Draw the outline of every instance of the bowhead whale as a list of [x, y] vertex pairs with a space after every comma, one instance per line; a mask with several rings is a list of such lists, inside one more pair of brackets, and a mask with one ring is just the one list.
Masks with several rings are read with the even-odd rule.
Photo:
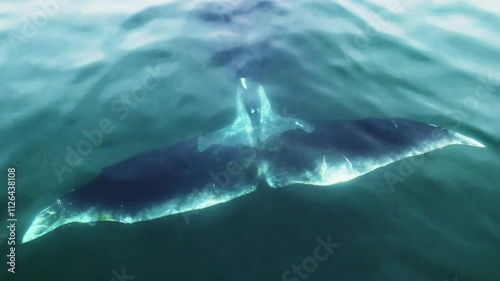
[[451, 145], [485, 146], [475, 140], [447, 129], [401, 118], [391, 119], [337, 120], [318, 122], [280, 116], [272, 108], [263, 86], [250, 79], [240, 78], [236, 95], [236, 117], [233, 123], [221, 130], [161, 149], [134, 156], [124, 161], [105, 168], [93, 181], [66, 194], [38, 213], [23, 238], [23, 243], [33, 240], [69, 223], [90, 223], [102, 221], [129, 223], [152, 220], [165, 216], [203, 208], [222, 203], [254, 191], [260, 182], [265, 182], [273, 189], [297, 183], [318, 186], [330, 186], [336, 183], [348, 181], [396, 161], [425, 153]]

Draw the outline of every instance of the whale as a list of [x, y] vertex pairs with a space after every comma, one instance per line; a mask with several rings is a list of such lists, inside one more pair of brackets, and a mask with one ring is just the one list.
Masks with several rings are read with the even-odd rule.
[[[227, 202], [255, 191], [259, 185], [277, 189], [297, 184], [329, 188], [340, 182], [347, 182], [400, 160], [424, 154], [452, 145], [484, 147], [480, 142], [454, 131], [434, 125], [401, 118], [384, 119], [370, 118], [359, 120], [334, 120], [318, 121], [279, 115], [274, 109], [261, 82], [266, 73], [261, 69], [272, 59], [271, 34], [266, 37], [267, 21], [262, 20], [287, 15], [287, 9], [270, 1], [221, 1], [207, 4], [193, 4], [194, 17], [187, 22], [186, 32], [198, 27], [190, 24], [200, 24], [205, 28], [214, 28], [214, 32], [206, 34], [211, 38], [217, 34], [217, 42], [222, 42], [208, 60], [207, 67], [214, 70], [227, 69], [236, 86], [234, 112], [234, 120], [218, 130], [165, 147], [134, 156], [104, 168], [95, 179], [64, 194], [36, 214], [23, 237], [22, 243], [27, 243], [50, 233], [61, 227], [75, 223], [92, 224], [98, 222], [111, 222], [131, 224], [207, 208]], [[253, 28], [257, 31], [253, 35], [248, 31]]]
[[387, 119], [369, 118], [358, 120], [311, 121], [282, 116], [273, 110], [263, 86], [253, 79], [240, 78], [236, 91], [235, 120], [219, 130], [159, 149], [138, 155], [104, 168], [94, 180], [63, 195], [37, 214], [22, 239], [23, 243], [34, 240], [64, 225], [75, 223], [115, 222], [128, 224], [152, 220], [171, 215], [202, 209], [225, 202], [253, 192], [261, 182], [271, 188], [279, 188], [297, 184], [302, 184], [320, 187], [331, 187], [337, 183], [349, 181], [402, 159], [420, 155], [452, 145], [463, 145], [477, 147], [485, 147], [480, 142], [459, 133], [438, 126], [400, 118]]

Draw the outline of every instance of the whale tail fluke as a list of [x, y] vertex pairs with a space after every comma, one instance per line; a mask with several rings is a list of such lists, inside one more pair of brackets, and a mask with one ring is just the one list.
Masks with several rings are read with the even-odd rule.
[[199, 137], [199, 143], [198, 148], [201, 153], [212, 145], [217, 144], [234, 147], [242, 145], [253, 147], [257, 146], [257, 142], [263, 142], [270, 138], [278, 136], [285, 132], [293, 130], [301, 130], [310, 133], [315, 129], [304, 120], [288, 117], [281, 116], [273, 110], [272, 106], [262, 85], [246, 78], [240, 78], [240, 84], [237, 89], [236, 96], [236, 119], [231, 125], [215, 132]]

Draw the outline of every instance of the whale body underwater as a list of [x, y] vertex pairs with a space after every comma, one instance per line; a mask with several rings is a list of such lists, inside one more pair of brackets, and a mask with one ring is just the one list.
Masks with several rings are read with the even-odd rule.
[[119, 163], [107, 167], [91, 182], [66, 194], [38, 213], [23, 238], [23, 243], [33, 240], [69, 223], [90, 223], [104, 221], [134, 223], [204, 208], [232, 200], [256, 190], [258, 184], [264, 180], [272, 189], [296, 184], [303, 184], [317, 186], [328, 186], [353, 179], [379, 168], [405, 158], [422, 154], [451, 145], [464, 145], [484, 147], [481, 143], [458, 133], [436, 126], [400, 118], [392, 119], [380, 119], [317, 121], [307, 121], [281, 116], [274, 112], [262, 86], [241, 77], [236, 96], [236, 118], [232, 124], [218, 131], [161, 149], [134, 156]]

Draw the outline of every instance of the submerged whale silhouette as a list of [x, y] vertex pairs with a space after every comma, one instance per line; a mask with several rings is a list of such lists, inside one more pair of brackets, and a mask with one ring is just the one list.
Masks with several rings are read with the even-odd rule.
[[23, 238], [23, 243], [33, 240], [63, 225], [75, 222], [86, 223], [101, 221], [111, 221], [129, 223], [151, 220], [165, 216], [204, 208], [227, 201], [254, 191], [260, 181], [265, 181], [272, 189], [298, 183], [319, 186], [327, 186], [353, 179], [376, 169], [407, 157], [419, 155], [454, 144], [484, 147], [481, 143], [455, 132], [436, 126], [400, 118], [387, 120], [373, 118], [361, 120], [342, 120], [315, 122], [283, 117], [273, 111], [262, 86], [242, 78], [238, 87], [236, 103], [236, 119], [231, 125], [218, 131], [174, 145], [135, 156], [114, 165], [104, 168], [98, 177], [83, 187], [72, 190], [36, 216]]

